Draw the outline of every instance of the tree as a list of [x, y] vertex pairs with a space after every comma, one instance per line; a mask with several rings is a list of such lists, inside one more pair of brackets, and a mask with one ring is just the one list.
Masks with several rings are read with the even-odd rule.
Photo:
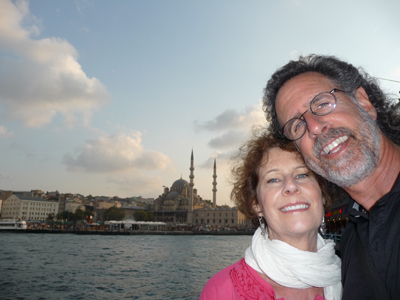
[[53, 221], [54, 219], [54, 213], [50, 213], [47, 218], [48, 221]]
[[84, 212], [80, 209], [76, 209], [75, 213], [72, 216], [72, 220], [74, 221], [83, 220], [84, 216]]
[[152, 221], [154, 220], [153, 213], [151, 212], [147, 212], [143, 210], [136, 210], [133, 215], [136, 221]]
[[69, 220], [72, 215], [73, 214], [67, 211], [64, 211], [58, 214], [57, 215], [57, 220]]
[[118, 221], [122, 220], [125, 216], [125, 211], [121, 208], [113, 207], [111, 207], [105, 211], [104, 214], [104, 220], [114, 220]]

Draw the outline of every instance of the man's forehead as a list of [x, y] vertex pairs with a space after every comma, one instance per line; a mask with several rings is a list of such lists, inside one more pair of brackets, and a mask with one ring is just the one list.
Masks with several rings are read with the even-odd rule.
[[311, 101], [316, 95], [322, 92], [329, 91], [334, 87], [333, 82], [325, 76], [315, 72], [308, 72], [296, 76], [287, 81], [280, 89], [277, 95], [276, 102], [276, 111], [280, 120], [288, 113], [293, 113], [304, 108], [308, 108]]

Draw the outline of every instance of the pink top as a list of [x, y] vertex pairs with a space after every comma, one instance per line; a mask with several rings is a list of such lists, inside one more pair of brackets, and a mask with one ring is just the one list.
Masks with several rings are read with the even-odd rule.
[[[276, 298], [275, 293], [271, 285], [263, 279], [254, 269], [247, 265], [244, 259], [241, 259], [240, 261], [224, 269], [213, 276], [210, 279], [206, 284], [200, 296], [199, 300], [207, 300], [214, 299], [223, 300], [227, 299], [238, 300], [247, 300], [251, 299], [258, 300], [275, 300]], [[314, 300], [325, 300], [324, 298], [318, 295]], [[284, 300], [284, 298], [280, 298], [276, 300]]]

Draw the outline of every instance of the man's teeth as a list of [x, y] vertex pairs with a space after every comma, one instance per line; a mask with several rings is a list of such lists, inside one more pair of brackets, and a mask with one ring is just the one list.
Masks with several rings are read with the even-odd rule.
[[283, 212], [284, 212], [300, 209], [305, 209], [309, 207], [309, 205], [304, 204], [300, 204], [298, 205], [288, 206], [280, 210]]
[[[332, 149], [336, 147], [340, 144], [344, 142], [348, 139], [348, 136], [342, 136], [334, 141], [330, 144], [323, 148], [323, 152], [324, 151], [326, 155], [329, 154]], [[332, 152], [333, 153], [334, 153], [339, 150], [338, 148], [336, 151]]]

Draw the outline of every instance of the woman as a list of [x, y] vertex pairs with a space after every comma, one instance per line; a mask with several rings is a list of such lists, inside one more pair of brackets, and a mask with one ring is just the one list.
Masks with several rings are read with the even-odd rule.
[[237, 157], [238, 163], [233, 169], [234, 187], [231, 195], [239, 210], [252, 220], [257, 229], [252, 239], [252, 243], [245, 253], [245, 258], [219, 272], [208, 281], [203, 290], [200, 299], [286, 299], [337, 300], [341, 299], [340, 259], [335, 255], [333, 242], [324, 240], [317, 232], [323, 224], [324, 208], [331, 204], [325, 181], [310, 171], [305, 164], [293, 143], [274, 139], [263, 130], [260, 135], [254, 137], [241, 148]]

